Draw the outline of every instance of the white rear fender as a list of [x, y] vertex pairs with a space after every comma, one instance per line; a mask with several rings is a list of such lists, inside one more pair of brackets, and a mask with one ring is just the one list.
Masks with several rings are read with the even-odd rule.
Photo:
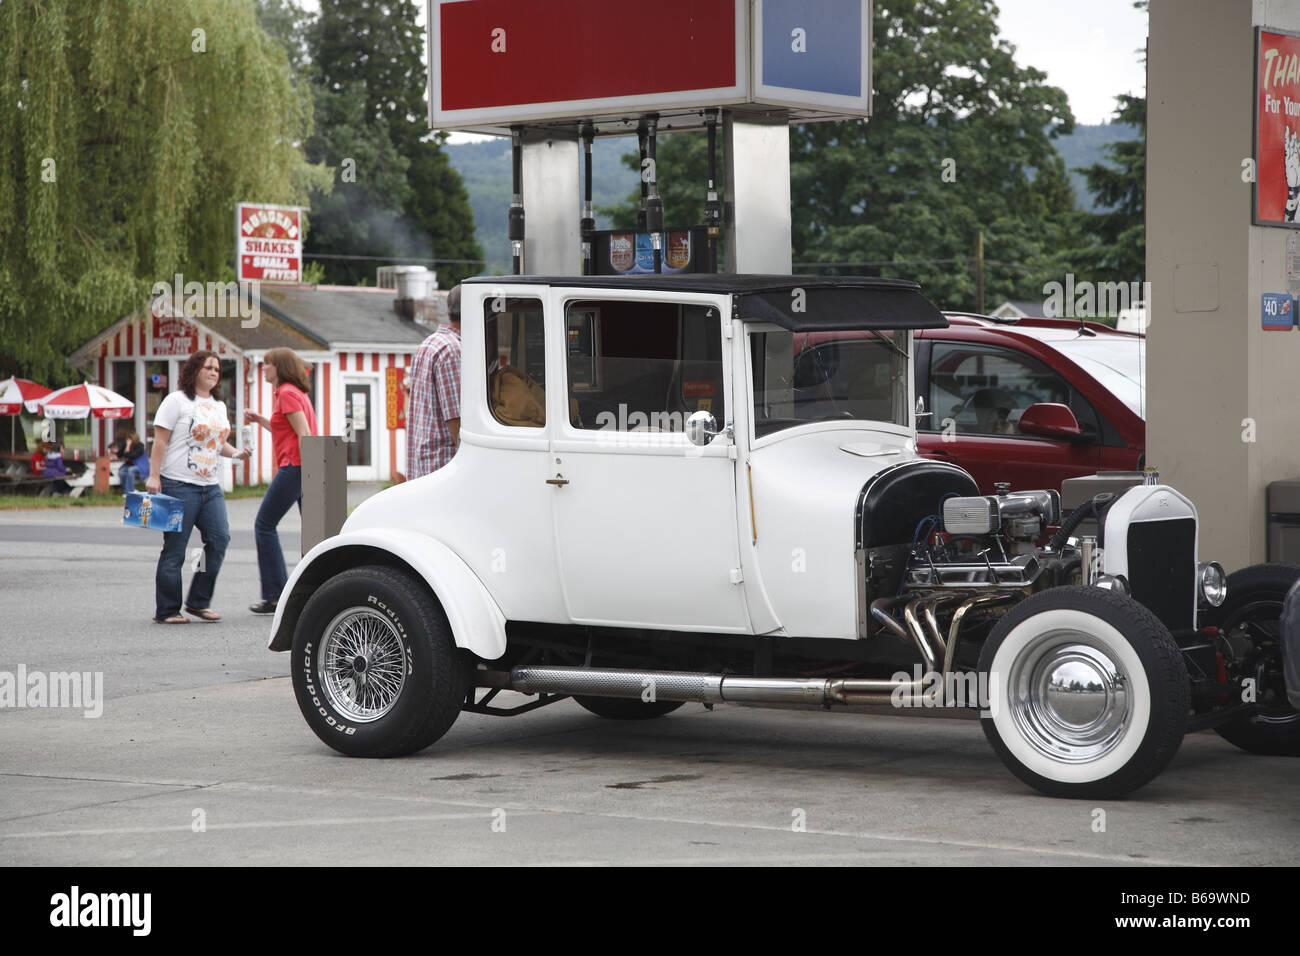
[[345, 570], [371, 564], [406, 568], [425, 582], [446, 613], [457, 646], [487, 661], [501, 657], [506, 650], [505, 617], [483, 583], [453, 551], [442, 543], [417, 532], [386, 528], [348, 531], [319, 543], [299, 562], [282, 592], [273, 622], [269, 650], [289, 651], [300, 613], [314, 591], [328, 579]]

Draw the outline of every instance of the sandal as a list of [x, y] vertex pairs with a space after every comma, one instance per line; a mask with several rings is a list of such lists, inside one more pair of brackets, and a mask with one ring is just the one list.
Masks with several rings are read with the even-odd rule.
[[188, 607], [184, 608], [185, 612], [199, 618], [204, 621], [209, 622], [216, 622], [221, 619], [221, 615], [209, 608], [199, 609]]
[[274, 614], [277, 608], [278, 601], [272, 601], [264, 600], [256, 604], [250, 605], [250, 611], [255, 614]]
[[157, 617], [153, 619], [154, 623], [165, 624], [188, 624], [189, 620], [182, 615], [178, 613], [165, 618]]

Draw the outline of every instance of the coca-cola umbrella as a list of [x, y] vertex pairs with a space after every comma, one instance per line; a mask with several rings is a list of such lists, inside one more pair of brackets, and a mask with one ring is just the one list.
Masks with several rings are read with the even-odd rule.
[[39, 400], [49, 395], [51, 390], [35, 382], [15, 377], [0, 381], [0, 415], [11, 416], [10, 432], [10, 450], [12, 453], [15, 443], [15, 423], [26, 402]]
[[0, 381], [0, 415], [16, 415], [20, 413], [25, 402], [36, 402], [52, 393], [50, 389], [31, 381], [15, 377]]
[[133, 413], [134, 403], [117, 393], [98, 385], [85, 383], [59, 389], [36, 401], [27, 403], [28, 410], [34, 410], [48, 418], [61, 419], [76, 419], [90, 416], [101, 419], [115, 419], [128, 417]]

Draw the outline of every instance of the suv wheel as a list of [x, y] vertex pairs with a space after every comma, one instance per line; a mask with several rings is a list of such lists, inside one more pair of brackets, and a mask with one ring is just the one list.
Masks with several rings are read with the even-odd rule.
[[1034, 788], [1054, 797], [1115, 798], [1145, 785], [1167, 765], [1182, 742], [1189, 706], [1189, 682], [1180, 652], [1167, 628], [1147, 608], [1120, 594], [1091, 587], [1064, 587], [1038, 593], [1015, 607], [998, 622], [982, 650], [978, 669], [988, 682], [988, 709], [980, 714], [982, 726], [995, 751], [1014, 774]]

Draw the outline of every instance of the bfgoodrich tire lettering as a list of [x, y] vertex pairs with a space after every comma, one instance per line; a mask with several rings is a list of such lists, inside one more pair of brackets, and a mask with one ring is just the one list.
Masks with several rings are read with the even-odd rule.
[[333, 749], [350, 756], [389, 757], [419, 752], [442, 736], [456, 720], [465, 694], [465, 673], [443, 611], [419, 580], [400, 570], [368, 565], [342, 573], [323, 584], [306, 604], [295, 631], [291, 663], [293, 684], [299, 707], [312, 730]]
[[1189, 707], [1189, 684], [1181, 654], [1167, 628], [1148, 609], [1121, 594], [1092, 587], [1062, 587], [1039, 593], [1018, 605], [998, 623], [982, 650], [978, 668], [987, 676], [991, 706], [980, 722], [994, 749], [1012, 772], [1031, 786], [1054, 797], [1114, 798], [1144, 786], [1169, 763], [1182, 741]]

